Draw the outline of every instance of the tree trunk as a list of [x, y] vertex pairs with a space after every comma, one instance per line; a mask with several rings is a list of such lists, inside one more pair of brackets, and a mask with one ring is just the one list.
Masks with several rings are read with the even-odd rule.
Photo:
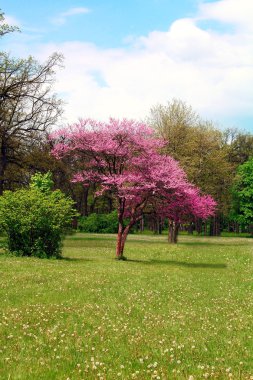
[[207, 236], [207, 223], [205, 220], [204, 225], [204, 236]]
[[123, 225], [122, 221], [119, 221], [118, 228], [117, 242], [116, 247], [116, 258], [120, 260], [122, 256], [122, 252], [121, 248], [122, 244], [123, 230]]
[[180, 224], [177, 222], [175, 223], [174, 234], [174, 243], [176, 244], [178, 241], [178, 237]]
[[123, 256], [125, 244], [130, 228], [130, 225], [127, 226], [127, 228], [126, 226], [122, 235], [121, 244], [121, 251], [120, 249], [121, 254], [121, 258], [124, 259], [124, 254]]
[[172, 244], [176, 244], [178, 241], [178, 236], [180, 224], [178, 222], [170, 221], [169, 220], [168, 233], [168, 242]]
[[158, 232], [160, 236], [162, 233], [162, 221], [161, 217], [158, 217]]
[[197, 218], [199, 219], [196, 220], [196, 230], [199, 236], [200, 235], [202, 234], [202, 219]]
[[194, 228], [194, 224], [195, 223], [191, 222], [188, 227], [188, 233], [189, 235], [193, 235]]
[[83, 187], [82, 192], [78, 197], [73, 194], [73, 198], [76, 200], [77, 208], [77, 209], [81, 216], [88, 216], [88, 193], [89, 189], [85, 187]]
[[112, 197], [109, 196], [107, 199], [108, 205], [108, 211], [110, 214], [113, 210], [113, 202]]
[[144, 219], [142, 215], [140, 222], [140, 232], [143, 232], [144, 230]]
[[83, 191], [83, 197], [82, 202], [83, 200], [83, 205], [82, 210], [83, 208], [83, 213], [81, 213], [85, 216], [88, 216], [88, 198], [89, 188], [84, 188]]
[[119, 260], [123, 260], [127, 259], [123, 256], [125, 244], [131, 225], [130, 223], [128, 226], [124, 227], [122, 221], [119, 221], [118, 231], [116, 249], [116, 258]]
[[[131, 211], [131, 215], [129, 224], [126, 226], [124, 226], [124, 216], [125, 204], [125, 200], [120, 199], [119, 201], [118, 212], [118, 231], [116, 249], [116, 258], [119, 260], [126, 260], [126, 256], [125, 258], [123, 254], [124, 252], [124, 248], [127, 237], [130, 230], [130, 228], [134, 226], [136, 222], [140, 221], [143, 217], [142, 215], [136, 215], [136, 211], [137, 207], [133, 208]], [[142, 211], [146, 203], [145, 202], [139, 205], [139, 210], [137, 211]]]
[[172, 221], [168, 221], [168, 241], [169, 243], [173, 243], [173, 223]]
[[210, 226], [210, 236], [220, 236], [221, 234], [220, 215], [219, 217], [219, 215], [215, 215], [212, 219], [211, 217]]

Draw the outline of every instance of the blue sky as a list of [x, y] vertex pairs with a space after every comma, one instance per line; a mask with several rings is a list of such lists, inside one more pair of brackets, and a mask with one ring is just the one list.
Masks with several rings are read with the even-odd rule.
[[247, 0], [139, 0], [120, 1], [116, 0], [46, 0], [42, 1], [26, 0], [1, 0], [1, 7], [5, 14], [8, 22], [19, 25], [23, 33], [16, 33], [1, 40], [2, 48], [17, 56], [26, 56], [30, 54], [43, 61], [54, 51], [62, 52], [65, 57], [65, 68], [57, 73], [57, 82], [54, 89], [66, 102], [65, 123], [74, 121], [81, 117], [92, 117], [105, 119], [110, 116], [143, 119], [148, 116], [150, 108], [157, 104], [164, 104], [174, 98], [179, 98], [191, 105], [203, 118], [210, 119], [222, 127], [236, 127], [253, 132], [253, 29], [251, 20], [253, 15], [253, 0]]
[[[129, 0], [125, 1], [113, 0], [79, 0], [75, 1], [71, 0], [47, 0], [43, 1], [25, 0], [1, 0], [1, 6], [5, 13], [13, 15], [19, 19], [24, 27], [37, 29], [43, 31], [40, 37], [44, 41], [54, 40], [59, 42], [67, 40], [83, 40], [92, 42], [103, 47], [117, 47], [124, 43], [127, 36], [136, 36], [146, 34], [153, 30], [167, 30], [170, 23], [172, 23], [175, 19], [193, 14], [197, 3], [195, 0]], [[69, 9], [77, 9], [76, 15], [64, 15]]]

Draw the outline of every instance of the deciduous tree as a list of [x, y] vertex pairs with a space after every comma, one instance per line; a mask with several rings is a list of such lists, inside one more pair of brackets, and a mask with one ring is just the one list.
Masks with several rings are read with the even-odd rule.
[[237, 174], [235, 178], [233, 189], [233, 198], [234, 202], [233, 206], [233, 218], [238, 222], [243, 225], [249, 225], [253, 224], [253, 157], [251, 159], [238, 167]]
[[[184, 172], [172, 157], [159, 154], [158, 150], [164, 146], [164, 140], [155, 138], [152, 129], [141, 123], [125, 120], [119, 121], [111, 118], [109, 123], [103, 123], [92, 120], [84, 120], [70, 128], [54, 132], [51, 137], [55, 142], [53, 153], [59, 159], [70, 155], [81, 164], [83, 162], [83, 169], [76, 173], [73, 180], [88, 185], [95, 183], [100, 186], [99, 194], [109, 193], [117, 202], [118, 224], [119, 222], [116, 253], [117, 258], [122, 259], [126, 239], [130, 229], [142, 216], [143, 211], [154, 198], [164, 197], [179, 191], [187, 185], [187, 180]], [[129, 221], [126, 223], [126, 216]]]
[[228, 215], [231, 204], [230, 191], [234, 173], [233, 169], [233, 165], [229, 160], [229, 152], [227, 144], [224, 143], [224, 134], [218, 129], [214, 127], [212, 122], [204, 121], [185, 103], [179, 100], [173, 100], [165, 106], [158, 106], [152, 109], [149, 122], [153, 128], [157, 131], [158, 135], [164, 137], [168, 142], [164, 149], [164, 152], [171, 155], [178, 160], [181, 166], [187, 174], [189, 181], [201, 189], [203, 193], [210, 194], [218, 203], [216, 214], [211, 222], [212, 226], [211, 230], [212, 234], [220, 234], [220, 227], [219, 229], [221, 214]]
[[30, 149], [36, 139], [40, 139], [42, 134], [52, 126], [55, 125], [58, 118], [61, 113], [61, 101], [56, 98], [51, 92], [54, 79], [54, 69], [62, 62], [62, 57], [57, 54], [52, 55], [45, 64], [40, 64], [32, 58], [24, 59], [15, 59], [4, 53], [0, 53], [0, 194], [2, 194], [4, 188], [6, 172], [9, 166], [17, 166], [22, 168], [24, 163], [22, 159]]

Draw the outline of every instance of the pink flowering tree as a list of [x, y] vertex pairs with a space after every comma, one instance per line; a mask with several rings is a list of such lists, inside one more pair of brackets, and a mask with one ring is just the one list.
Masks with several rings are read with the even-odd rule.
[[199, 189], [191, 184], [187, 183], [185, 186], [180, 189], [180, 191], [176, 192], [170, 196], [166, 196], [163, 200], [159, 200], [155, 207], [160, 215], [168, 218], [169, 223], [168, 228], [168, 241], [171, 243], [177, 243], [180, 224], [192, 221], [196, 218], [206, 219], [211, 216], [214, 215], [215, 211], [216, 203], [213, 198], [209, 195], [201, 195]]
[[73, 181], [80, 182], [85, 186], [95, 183], [98, 187], [97, 195], [108, 194], [116, 200], [118, 216], [118, 232], [116, 250], [116, 258], [124, 259], [123, 253], [126, 239], [130, 229], [142, 216], [144, 210], [150, 202], [161, 197], [174, 197], [182, 192], [187, 183], [186, 176], [184, 172], [173, 158], [159, 154], [159, 149], [164, 146], [164, 142], [160, 139], [155, 138], [152, 130], [144, 124], [135, 121], [110, 119], [108, 123], [102, 123], [94, 120], [86, 119], [68, 128], [60, 130], [52, 134], [51, 138], [54, 143], [53, 153], [56, 158], [60, 159], [66, 156], [70, 155], [80, 168], [73, 177]]

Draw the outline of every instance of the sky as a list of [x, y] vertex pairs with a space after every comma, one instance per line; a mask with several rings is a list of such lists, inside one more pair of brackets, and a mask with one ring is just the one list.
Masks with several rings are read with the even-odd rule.
[[253, 0], [75, 0], [1, 0], [1, 7], [9, 24], [20, 26], [21, 33], [14, 33], [1, 39], [1, 50], [9, 51], [11, 55], [24, 58], [31, 55], [43, 63], [54, 51], [64, 54], [64, 68], [57, 70], [54, 90], [65, 102], [63, 124], [75, 122], [80, 118], [92, 117], [97, 119], [106, 120], [110, 117], [144, 120], [149, 116], [151, 108], [159, 104], [165, 105], [176, 98], [186, 102], [204, 119], [211, 120], [220, 128], [237, 128], [253, 133]]

